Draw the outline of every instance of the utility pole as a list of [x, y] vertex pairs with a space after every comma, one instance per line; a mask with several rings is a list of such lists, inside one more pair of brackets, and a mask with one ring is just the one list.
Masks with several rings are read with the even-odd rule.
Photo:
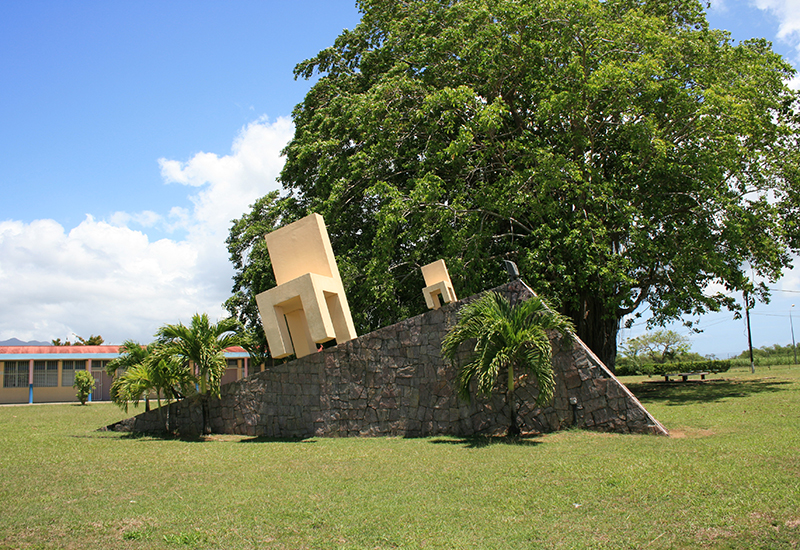
[[747, 291], [744, 292], [744, 297], [746, 313], [746, 319], [748, 339], [749, 354], [750, 358], [751, 373], [755, 373], [754, 364], [751, 331], [749, 311], [750, 307], [750, 303]]
[[[794, 364], [796, 365], [798, 364], [797, 359], [797, 352], [796, 348], [795, 337], [793, 327], [792, 313], [792, 309], [790, 309], [790, 323], [792, 338], [794, 358]], [[792, 303], [791, 308], [793, 308], [796, 306]]]

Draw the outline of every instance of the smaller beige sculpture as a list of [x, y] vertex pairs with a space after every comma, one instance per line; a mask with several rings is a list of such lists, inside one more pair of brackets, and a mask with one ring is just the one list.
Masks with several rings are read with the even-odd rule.
[[422, 291], [429, 309], [438, 309], [442, 306], [441, 301], [448, 303], [457, 301], [450, 277], [444, 260], [440, 259], [421, 268], [426, 286]]
[[275, 358], [283, 358], [293, 353], [299, 358], [317, 351], [317, 345], [335, 339], [339, 344], [357, 337], [343, 286], [323, 218], [317, 214], [313, 214], [270, 233], [265, 236], [277, 286], [257, 295], [256, 299], [271, 356]]

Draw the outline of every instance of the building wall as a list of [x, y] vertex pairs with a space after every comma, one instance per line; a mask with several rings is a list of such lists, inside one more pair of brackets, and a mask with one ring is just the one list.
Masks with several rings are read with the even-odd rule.
[[[90, 353], [80, 353], [82, 346], [71, 346], [69, 351], [53, 347], [44, 351], [39, 347], [35, 347], [37, 352], [25, 353], [22, 349], [14, 347], [13, 353], [0, 353], [0, 404], [21, 404], [31, 402], [31, 390], [29, 384], [29, 377], [26, 372], [23, 380], [14, 379], [13, 384], [24, 384], [11, 387], [6, 386], [6, 365], [10, 362], [16, 365], [23, 361], [27, 372], [30, 360], [57, 363], [56, 386], [40, 386], [42, 376], [34, 375], [34, 383], [32, 391], [32, 403], [78, 402], [76, 389], [72, 387], [73, 377], [67, 376], [68, 380], [64, 379], [64, 363], [68, 361], [77, 362], [83, 366], [76, 370], [86, 370], [91, 360], [91, 370], [96, 382], [95, 390], [92, 395], [92, 401], [110, 401], [110, 389], [113, 379], [105, 371], [106, 364], [117, 355], [118, 346], [104, 346], [104, 354], [98, 354], [93, 357]], [[229, 352], [228, 366], [221, 382], [226, 384], [243, 378], [245, 361], [244, 357], [237, 357], [245, 354], [243, 350]], [[113, 353], [108, 352], [113, 349]]]
[[7, 404], [20, 404], [29, 402], [29, 395], [30, 391], [28, 387], [22, 388], [0, 388], [0, 403]]
[[[475, 297], [428, 312], [345, 343], [275, 367], [223, 387], [220, 398], [208, 398], [205, 407], [199, 395], [170, 405], [167, 415], [151, 411], [112, 425], [109, 429], [144, 432], [164, 431], [166, 418], [170, 429], [184, 435], [203, 433], [204, 416], [213, 432], [258, 436], [299, 438], [317, 436], [407, 436], [492, 434], [503, 432], [509, 425], [502, 384], [491, 398], [467, 403], [458, 399], [453, 390], [456, 368], [441, 358], [441, 340], [456, 321], [459, 308]], [[552, 403], [544, 407], [533, 407], [538, 390], [533, 383], [516, 389], [522, 431], [549, 432], [573, 426], [601, 431], [667, 434], [665, 430], [579, 340], [565, 347], [554, 335], [556, 391]], [[533, 295], [520, 280], [498, 288], [513, 301]]]
[[[34, 372], [32, 393], [33, 403], [66, 402], [77, 401], [76, 391], [72, 386], [73, 376], [68, 376], [69, 380], [64, 380], [64, 372], [63, 367], [65, 361], [76, 361], [72, 359], [55, 359], [36, 356], [35, 362], [54, 363], [58, 366], [55, 375], [54, 386], [41, 386], [44, 375], [40, 377], [36, 370]], [[20, 359], [9, 361], [0, 359], [0, 369], [2, 373], [0, 380], [0, 403], [7, 404], [29, 403], [31, 396], [31, 389], [29, 383], [29, 376], [25, 376], [25, 386], [5, 387], [9, 381], [5, 375], [8, 363], [17, 365], [21, 362], [27, 366], [30, 360]], [[84, 366], [76, 370], [86, 370], [87, 360], [81, 360]], [[71, 368], [67, 373], [75, 372]], [[51, 373], [48, 378], [52, 377]]]

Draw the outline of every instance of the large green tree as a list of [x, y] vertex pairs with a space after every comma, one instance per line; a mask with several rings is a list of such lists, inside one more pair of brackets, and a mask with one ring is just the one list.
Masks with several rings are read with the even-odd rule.
[[646, 361], [661, 364], [674, 360], [690, 351], [691, 345], [688, 337], [679, 334], [671, 330], [659, 330], [650, 332], [626, 340], [621, 349], [625, 358], [636, 364]]
[[[786, 85], [794, 70], [762, 39], [733, 44], [727, 32], [709, 29], [700, 3], [695, 0], [408, 0], [360, 0], [362, 19], [356, 29], [344, 31], [332, 46], [296, 66], [296, 76], [319, 79], [293, 113], [297, 133], [285, 150], [287, 161], [280, 178], [285, 188], [284, 198], [264, 197], [245, 218], [266, 230], [314, 211], [324, 215], [359, 331], [373, 329], [422, 310], [420, 266], [443, 256], [459, 295], [466, 296], [504, 282], [500, 259], [516, 261], [525, 280], [574, 321], [577, 334], [611, 367], [621, 319], [648, 304], [653, 324], [736, 305], [733, 290], [746, 290], [766, 298], [766, 287], [753, 281], [776, 279], [790, 263], [790, 251], [798, 249], [798, 132], [797, 97]], [[252, 294], [269, 281], [268, 262], [254, 252], [259, 238], [236, 226], [228, 243], [239, 274], [229, 308], [239, 316], [253, 318]]]

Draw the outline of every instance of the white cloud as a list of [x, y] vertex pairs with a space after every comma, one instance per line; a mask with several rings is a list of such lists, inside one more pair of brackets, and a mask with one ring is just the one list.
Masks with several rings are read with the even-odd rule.
[[794, 45], [796, 50], [800, 52], [800, 0], [754, 0], [754, 5], [759, 9], [769, 12], [777, 18], [779, 23], [778, 38]]
[[[196, 312], [206, 312], [215, 319], [225, 316], [221, 303], [230, 295], [232, 270], [224, 243], [232, 219], [240, 217], [257, 198], [278, 187], [276, 180], [284, 162], [279, 153], [291, 137], [293, 130], [290, 120], [282, 118], [271, 124], [264, 118], [244, 127], [234, 142], [230, 156], [200, 152], [185, 162], [159, 159], [165, 182], [187, 185], [193, 209], [173, 207], [164, 216], [149, 210], [137, 213], [115, 212], [106, 222], [89, 215], [77, 226], [69, 230], [52, 220], [0, 222], [0, 339], [45, 340], [100, 334], [110, 343], [119, 343], [128, 337], [147, 343], [160, 325], [188, 320]], [[131, 227], [185, 230], [184, 238], [151, 240], [145, 232]]]
[[134, 223], [147, 228], [153, 227], [163, 220], [162, 216], [152, 211], [145, 211], [135, 214], [119, 211], [114, 213], [110, 216], [108, 221], [113, 225], [121, 227]]
[[729, 11], [728, 3], [724, 0], [714, 0], [709, 3], [709, 11], [716, 12], [724, 13]]
[[800, 32], [800, 0], [755, 0], [755, 4], [759, 9], [772, 12], [778, 19], [780, 23], [778, 37], [784, 39], [790, 36], [791, 34]]
[[265, 189], [277, 189], [276, 179], [283, 165], [284, 160], [279, 153], [292, 136], [293, 126], [289, 118], [280, 118], [270, 125], [264, 118], [245, 127], [234, 142], [231, 155], [220, 157], [212, 153], [199, 153], [186, 162], [163, 159], [159, 160], [164, 181], [196, 187], [203, 187], [201, 191], [190, 197], [195, 207], [193, 216], [205, 230], [227, 234], [231, 220], [239, 216], [259, 197], [265, 194]]

